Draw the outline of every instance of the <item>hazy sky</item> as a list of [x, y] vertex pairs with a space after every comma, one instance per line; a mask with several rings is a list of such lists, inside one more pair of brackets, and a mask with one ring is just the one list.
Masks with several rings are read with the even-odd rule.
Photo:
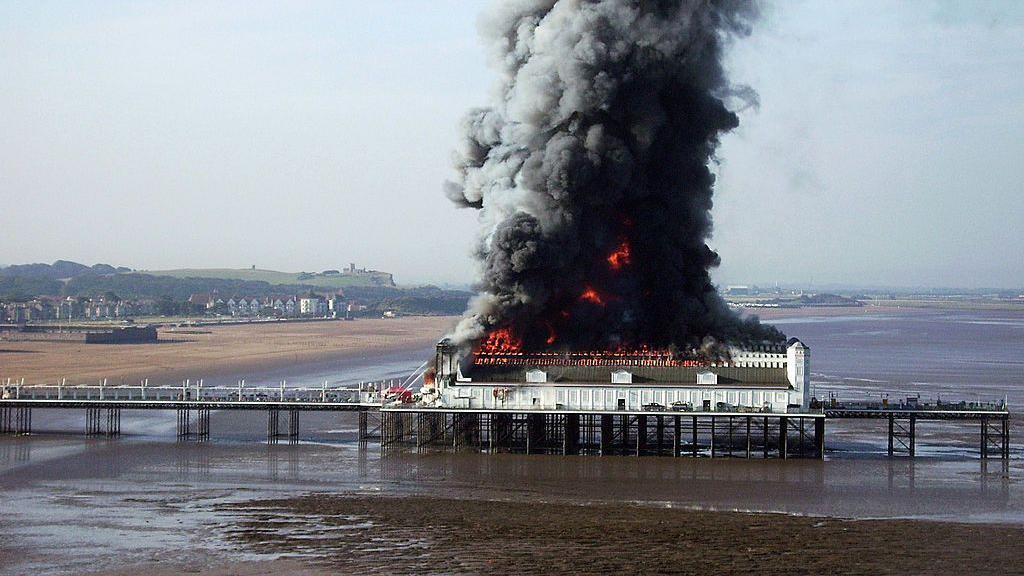
[[[294, 271], [336, 268], [351, 262], [395, 272], [400, 283], [469, 281], [474, 273], [469, 254], [476, 232], [475, 213], [451, 207], [441, 192], [461, 115], [471, 106], [486, 104], [494, 78], [476, 34], [477, 15], [489, 2], [464, 0], [349, 2], [57, 2], [0, 0], [0, 264], [66, 259], [146, 268], [250, 266]], [[770, 5], [752, 37], [736, 44], [729, 59], [734, 81], [750, 85], [760, 94], [760, 108], [743, 111], [740, 128], [722, 143], [713, 245], [724, 259], [714, 278], [723, 283], [756, 282], [980, 286], [1024, 286], [1024, 2], [858, 2], [784, 1]]]

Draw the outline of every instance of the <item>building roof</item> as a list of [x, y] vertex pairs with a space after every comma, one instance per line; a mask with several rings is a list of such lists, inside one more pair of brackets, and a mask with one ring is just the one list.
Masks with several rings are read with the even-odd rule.
[[613, 366], [545, 366], [541, 367], [501, 365], [473, 365], [463, 373], [465, 377], [472, 379], [474, 383], [526, 383], [526, 371], [536, 369], [546, 371], [548, 383], [612, 384], [612, 372], [624, 370], [632, 374], [632, 384], [664, 384], [697, 386], [697, 373], [709, 371], [718, 375], [718, 386], [750, 386], [788, 388], [789, 384], [786, 368], [752, 367], [715, 367]]

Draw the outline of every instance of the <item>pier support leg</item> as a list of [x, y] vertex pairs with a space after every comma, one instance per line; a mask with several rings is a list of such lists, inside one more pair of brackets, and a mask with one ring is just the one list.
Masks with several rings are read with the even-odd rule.
[[664, 416], [656, 416], [656, 427], [657, 449], [657, 455], [663, 455], [664, 449], [665, 423]]
[[628, 455], [630, 446], [629, 437], [629, 416], [623, 415], [618, 417], [619, 419], [621, 442], [620, 450], [622, 455]]
[[747, 415], [746, 419], [746, 446], [745, 457], [750, 460], [751, 454], [751, 449], [752, 445], [751, 440], [751, 417]]
[[766, 459], [769, 457], [769, 419], [766, 415], [763, 419], [762, 437], [763, 458]]
[[713, 459], [716, 455], [716, 445], [715, 441], [716, 429], [716, 416], [711, 416], [710, 421], [710, 454]]
[[816, 418], [815, 421], [814, 436], [816, 457], [820, 459], [824, 459], [825, 449], [825, 418]]
[[364, 410], [360, 410], [358, 413], [358, 440], [363, 443], [368, 438], [367, 427], [368, 418], [367, 417], [367, 412]]
[[910, 456], [914, 458], [916, 451], [916, 437], [916, 417], [911, 414], [909, 422], [909, 438], [908, 451]]
[[106, 435], [109, 437], [116, 437], [120, 435], [120, 408], [107, 408], [107, 424]]
[[289, 430], [288, 431], [288, 438], [290, 443], [297, 443], [299, 436], [299, 410], [293, 408], [289, 410], [288, 415]]
[[276, 443], [279, 436], [279, 411], [277, 408], [268, 409], [268, 425], [267, 429], [268, 439], [268, 443]]
[[698, 457], [698, 417], [692, 417], [691, 440], [691, 452], [693, 457]]
[[680, 456], [681, 450], [681, 417], [677, 415], [678, 416], [674, 416], [673, 429], [673, 456], [676, 457]]
[[1005, 460], [1009, 460], [1010, 456], [1009, 429], [1009, 421], [1008, 417], [1002, 417], [1002, 458]]
[[788, 418], [783, 416], [779, 420], [780, 431], [779, 434], [779, 453], [781, 459], [788, 459]]
[[17, 435], [26, 435], [31, 433], [32, 412], [30, 407], [16, 407], [14, 410], [14, 427], [13, 432]]
[[989, 425], [987, 417], [981, 417], [981, 438], [980, 442], [981, 456], [982, 459], [988, 459], [988, 448], [989, 440], [988, 435]]
[[576, 414], [569, 414], [564, 417], [563, 446], [563, 454], [577, 454], [578, 452], [580, 433], [580, 415]]
[[728, 432], [727, 433], [727, 444], [728, 456], [731, 457], [733, 456], [734, 446], [734, 416], [728, 416], [727, 419]]
[[191, 434], [190, 425], [190, 410], [187, 408], [181, 408], [177, 410], [177, 426], [176, 430], [178, 439], [182, 439], [186, 438]]
[[[195, 428], [192, 427], [191, 415], [192, 410], [188, 408], [181, 408], [176, 410], [177, 416], [177, 436], [179, 441], [193, 438], [198, 441], [204, 441], [209, 439], [209, 420], [210, 408], [200, 408], [196, 409], [196, 413]], [[108, 435], [120, 435], [120, 415], [118, 410], [117, 414], [111, 415], [108, 411]], [[111, 432], [111, 426], [113, 426], [113, 432]]]
[[197, 422], [196, 439], [199, 441], [206, 441], [209, 439], [210, 429], [210, 408], [200, 408], [197, 412]]
[[987, 459], [993, 455], [1002, 459], [1008, 459], [1010, 450], [1009, 443], [1009, 422], [1007, 416], [1000, 417], [994, 424], [989, 417], [981, 417], [981, 459]]
[[98, 435], [101, 433], [100, 424], [100, 409], [90, 407], [86, 409], [86, 436], [92, 436]]
[[9, 407], [0, 407], [0, 433], [7, 434], [13, 432], [12, 419], [12, 409]]
[[894, 417], [890, 413], [888, 420], [888, 454], [890, 457], [894, 455]]
[[546, 443], [544, 424], [544, 414], [527, 414], [527, 454], [537, 452], [538, 450], [543, 451]]
[[599, 452], [602, 456], [611, 453], [612, 449], [614, 435], [613, 424], [613, 419], [612, 415], [600, 415], [600, 429]]
[[636, 418], [637, 435], [636, 438], [636, 455], [639, 456], [645, 452], [647, 447], [647, 433], [648, 431], [647, 416], [641, 415]]
[[513, 432], [514, 426], [512, 414], [494, 414], [494, 420], [495, 448], [499, 450], [504, 447], [511, 451], [513, 447]]

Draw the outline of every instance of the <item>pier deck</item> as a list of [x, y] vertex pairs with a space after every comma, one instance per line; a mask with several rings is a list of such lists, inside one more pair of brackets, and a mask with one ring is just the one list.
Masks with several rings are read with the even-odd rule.
[[[824, 458], [826, 423], [850, 419], [886, 420], [889, 455], [916, 455], [918, 421], [979, 423], [981, 457], [1010, 458], [1009, 411], [1005, 404], [949, 403], [932, 405], [840, 404], [834, 402], [808, 411], [790, 412], [627, 410], [604, 411], [524, 408], [496, 409], [433, 408], [407, 404], [381, 404], [380, 391], [396, 381], [382, 381], [351, 387], [288, 388], [284, 383], [276, 387], [214, 386], [186, 383], [180, 386], [126, 386], [86, 385], [5, 386], [0, 403], [0, 433], [31, 434], [33, 409], [84, 410], [86, 435], [119, 436], [121, 410], [164, 410], [177, 412], [179, 439], [207, 440], [210, 435], [210, 412], [222, 410], [262, 411], [268, 413], [267, 438], [272, 443], [283, 437], [294, 443], [300, 437], [299, 414], [305, 411], [358, 412], [360, 441], [379, 437], [382, 449], [467, 449], [497, 452], [689, 456], [698, 457]], [[287, 427], [281, 427], [281, 412], [287, 415]], [[371, 431], [370, 414], [380, 425]]]

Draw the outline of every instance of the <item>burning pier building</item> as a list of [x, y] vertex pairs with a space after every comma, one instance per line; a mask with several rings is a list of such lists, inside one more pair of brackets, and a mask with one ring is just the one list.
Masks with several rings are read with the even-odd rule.
[[441, 404], [453, 408], [487, 409], [600, 411], [619, 410], [752, 411], [788, 412], [806, 410], [810, 404], [809, 349], [794, 337], [786, 345], [767, 345], [751, 349], [733, 350], [730, 359], [716, 362], [678, 359], [667, 353], [650, 351], [599, 353], [550, 352], [528, 353], [513, 349], [488, 347], [487, 342], [474, 354], [465, 358], [450, 340], [439, 342], [433, 370]]

